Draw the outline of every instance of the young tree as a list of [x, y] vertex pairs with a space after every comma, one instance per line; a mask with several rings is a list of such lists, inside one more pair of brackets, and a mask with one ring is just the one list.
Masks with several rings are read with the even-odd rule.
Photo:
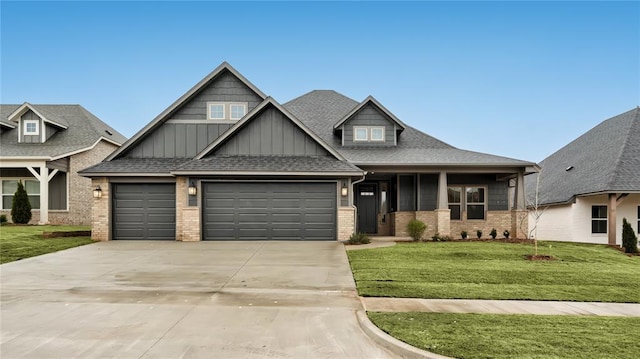
[[547, 209], [547, 206], [541, 206], [539, 202], [539, 189], [540, 179], [542, 174], [542, 170], [536, 175], [536, 186], [534, 196], [534, 198], [529, 200], [528, 203], [530, 218], [533, 219], [533, 226], [528, 234], [527, 239], [533, 238], [534, 242], [534, 255], [537, 256], [538, 254], [537, 229], [538, 223], [545, 210]]
[[633, 230], [633, 229], [627, 220], [623, 218], [622, 244], [626, 253], [638, 253], [638, 239]]
[[17, 190], [14, 195], [12, 200], [12, 204], [11, 213], [12, 221], [17, 224], [26, 224], [31, 220], [32, 216], [31, 209], [31, 205], [29, 201], [28, 195], [21, 181], [18, 181], [18, 185]]

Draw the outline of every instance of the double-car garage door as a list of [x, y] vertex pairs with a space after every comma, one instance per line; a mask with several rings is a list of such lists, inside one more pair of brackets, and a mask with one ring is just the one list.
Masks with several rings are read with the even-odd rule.
[[[202, 186], [202, 219], [201, 228], [202, 240], [336, 240], [336, 183], [279, 182], [205, 182]], [[113, 184], [113, 239], [175, 239], [175, 184]]]

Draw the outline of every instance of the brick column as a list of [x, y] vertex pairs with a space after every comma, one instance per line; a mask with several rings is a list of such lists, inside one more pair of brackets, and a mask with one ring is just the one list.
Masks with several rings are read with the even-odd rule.
[[524, 210], [511, 210], [511, 223], [510, 236], [513, 238], [528, 238], [528, 211]]
[[94, 178], [90, 181], [93, 189], [100, 185], [101, 193], [101, 198], [92, 198], [92, 240], [97, 241], [107, 241], [111, 239], [110, 230], [110, 186], [107, 178], [103, 177], [99, 178]]
[[338, 231], [337, 240], [342, 241], [348, 240], [351, 234], [355, 233], [355, 209], [351, 207], [338, 207], [338, 221], [337, 225], [338, 227]]
[[201, 241], [200, 222], [200, 208], [197, 206], [190, 207], [188, 204], [189, 200], [188, 187], [188, 177], [178, 177], [176, 181], [176, 240], [181, 241]]
[[435, 209], [437, 222], [436, 227], [436, 232], [443, 236], [450, 236], [451, 234], [450, 211], [450, 209]]

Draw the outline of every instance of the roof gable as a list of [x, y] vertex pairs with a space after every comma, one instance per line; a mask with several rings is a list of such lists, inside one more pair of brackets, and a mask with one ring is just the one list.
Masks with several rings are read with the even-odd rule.
[[[265, 101], [253, 110], [226, 132], [208, 146], [194, 158], [200, 159], [213, 154], [238, 155], [324, 155], [329, 154], [340, 160], [345, 160], [342, 156], [319, 137], [288, 111], [269, 96]], [[257, 147], [251, 147], [258, 145], [253, 140], [261, 144]]]
[[107, 161], [117, 158], [125, 153], [148, 135], [155, 129], [171, 118], [172, 115], [179, 113], [180, 117], [188, 116], [188, 111], [179, 112], [182, 107], [197, 96], [210, 85], [226, 74], [230, 74], [242, 84], [252, 91], [263, 101], [267, 96], [230, 65], [225, 61], [178, 99], [138, 132], [132, 137], [119, 149], [106, 158]]
[[38, 109], [33, 105], [27, 102], [25, 102], [14, 111], [8, 116], [7, 120], [11, 122], [18, 122], [22, 116], [30, 111], [34, 113], [44, 121], [44, 122], [52, 125], [62, 129], [68, 129], [68, 123], [62, 119], [52, 119], [52, 116], [46, 116], [42, 113], [46, 113], [46, 109]]
[[381, 104], [372, 96], [369, 96], [349, 112], [342, 118], [333, 126], [335, 130], [339, 129], [345, 122], [347, 122], [358, 114], [363, 109], [368, 106], [372, 106], [375, 108], [386, 117], [396, 125], [400, 131], [404, 130], [407, 126], [401, 121], [392, 113]]

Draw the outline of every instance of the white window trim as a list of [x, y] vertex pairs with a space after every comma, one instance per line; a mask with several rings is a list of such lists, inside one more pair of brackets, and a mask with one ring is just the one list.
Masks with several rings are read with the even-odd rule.
[[[226, 107], [224, 102], [207, 102], [207, 119], [210, 120], [224, 120], [226, 117]], [[222, 117], [212, 117], [211, 108], [212, 105], [218, 106], [222, 106]]]
[[[385, 142], [385, 128], [382, 126], [375, 126], [377, 127], [372, 127], [369, 129], [370, 133], [369, 137], [371, 142]], [[380, 130], [382, 134], [382, 138], [380, 139], [374, 139], [373, 135], [373, 131], [375, 130]]]
[[[247, 114], [248, 110], [248, 104], [246, 103], [229, 103], [229, 116], [230, 120], [235, 121], [239, 120], [245, 116]], [[233, 107], [235, 106], [239, 106], [243, 108], [244, 114], [240, 117], [237, 118], [233, 117]]]
[[453, 221], [459, 221], [464, 220], [463, 216], [464, 210], [463, 212], [464, 197], [463, 199], [465, 192], [465, 187], [460, 185], [448, 185], [447, 188], [447, 192], [449, 188], [456, 188], [460, 189], [460, 202], [448, 202], [449, 207], [450, 205], [459, 206], [460, 208], [459, 212], [460, 214], [460, 218], [458, 219], [450, 219]]
[[[40, 134], [40, 121], [36, 120], [23, 120], [24, 131], [24, 135], [27, 136], [27, 135], [32, 136], [36, 136]], [[35, 132], [28, 132], [27, 129], [27, 125], [29, 124], [35, 124]]]
[[[353, 129], [353, 141], [356, 142], [368, 142], [369, 140], [369, 134], [368, 127], [360, 126], [354, 126]], [[358, 130], [364, 130], [365, 136], [365, 138], [364, 139], [360, 138], [357, 138], [356, 133], [357, 135]]]
[[[24, 185], [27, 180], [39, 183], [39, 181], [33, 177], [2, 177], [4, 178], [0, 178], [0, 210], [11, 210], [11, 208], [4, 208], [3, 205], [3, 200], [2, 200], [5, 195], [14, 195], [12, 194], [5, 194], [3, 191], [2, 181], [22, 181], [23, 185]], [[36, 194], [30, 194], [28, 193], [29, 196], [40, 196], [40, 193]], [[37, 211], [40, 209], [34, 209], [33, 210]]]
[[[488, 185], [464, 185], [464, 207], [465, 211], [464, 212], [466, 217], [468, 216], [468, 212], [467, 208], [469, 204], [474, 205], [483, 205], [484, 209], [483, 219], [470, 219], [466, 218], [466, 220], [471, 221], [487, 221], [488, 203]], [[484, 202], [473, 202], [469, 203], [467, 200], [466, 192], [468, 188], [480, 188], [484, 189]]]

